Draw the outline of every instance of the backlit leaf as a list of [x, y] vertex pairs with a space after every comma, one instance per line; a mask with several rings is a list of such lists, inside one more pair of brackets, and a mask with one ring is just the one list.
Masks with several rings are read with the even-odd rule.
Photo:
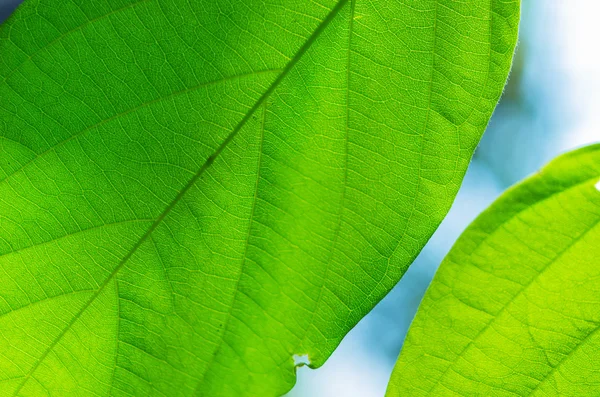
[[517, 0], [369, 0], [27, 0], [0, 30], [0, 394], [30, 396], [140, 395], [267, 396], [284, 394], [295, 382], [294, 356], [306, 356], [312, 367], [320, 367], [347, 332], [397, 282], [447, 212], [504, 85], [516, 41], [519, 8]]
[[388, 388], [388, 396], [595, 396], [600, 388], [600, 199], [600, 145], [594, 145], [559, 157], [539, 173], [506, 193], [477, 219], [462, 235], [444, 261], [425, 296], [409, 332]]

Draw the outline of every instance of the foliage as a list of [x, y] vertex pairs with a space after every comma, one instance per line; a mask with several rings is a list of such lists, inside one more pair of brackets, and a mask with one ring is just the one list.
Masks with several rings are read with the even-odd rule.
[[295, 383], [294, 355], [308, 354], [312, 367], [321, 366], [346, 333], [397, 282], [447, 212], [504, 85], [516, 41], [519, 7], [517, 0], [462, 1], [263, 0], [27, 0], [0, 29], [0, 361], [0, 386], [3, 394], [28, 396], [145, 395], [267, 396], [285, 393]]
[[388, 389], [388, 396], [488, 396], [593, 396], [600, 390], [600, 309], [600, 266], [600, 145], [595, 145], [558, 157], [539, 173], [506, 193], [477, 219], [462, 235], [442, 264], [423, 301], [411, 327]]

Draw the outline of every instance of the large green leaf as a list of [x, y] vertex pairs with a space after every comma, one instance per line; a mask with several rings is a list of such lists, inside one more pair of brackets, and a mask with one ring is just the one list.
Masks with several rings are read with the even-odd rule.
[[0, 394], [29, 396], [136, 395], [271, 396], [289, 391], [295, 380], [294, 356], [307, 354], [313, 368], [321, 365], [352, 326], [396, 283], [448, 210], [504, 84], [516, 40], [519, 10], [517, 0], [405, 1], [373, 0], [27, 0], [0, 31]]
[[509, 191], [480, 216], [462, 235], [444, 261], [425, 296], [409, 332], [388, 388], [388, 396], [600, 396], [600, 244], [600, 144], [562, 155], [536, 175]]

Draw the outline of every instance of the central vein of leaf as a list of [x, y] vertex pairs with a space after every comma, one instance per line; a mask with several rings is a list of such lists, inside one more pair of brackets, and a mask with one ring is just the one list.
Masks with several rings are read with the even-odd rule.
[[[196, 183], [216, 159], [233, 140], [258, 109], [263, 105], [266, 100], [275, 90], [288, 74], [302, 58], [316, 40], [350, 0], [340, 0], [304, 43], [278, 76], [215, 151], [212, 155], [208, 157], [203, 165], [158, 217], [154, 221], [150, 227], [122, 259], [107, 278], [75, 315], [59, 335], [52, 342], [36, 362], [15, 391], [14, 396], [18, 395], [31, 376], [68, 331], [100, 294], [157, 228], [179, 202]], [[198, 386], [202, 385], [202, 380]]]

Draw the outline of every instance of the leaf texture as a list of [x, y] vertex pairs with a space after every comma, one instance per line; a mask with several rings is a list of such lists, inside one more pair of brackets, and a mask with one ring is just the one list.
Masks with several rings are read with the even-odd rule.
[[409, 332], [388, 388], [388, 396], [595, 396], [600, 389], [600, 290], [598, 282], [600, 269], [600, 145], [595, 145], [560, 156], [537, 174], [506, 193], [469, 226], [446, 257], [425, 296]]
[[447, 212], [504, 85], [516, 41], [519, 7], [517, 0], [462, 1], [265, 0], [27, 0], [0, 29], [0, 321], [0, 396], [51, 396], [267, 396], [284, 394], [295, 382], [294, 354], [308, 354], [312, 367], [320, 367], [347, 332], [397, 282]]

